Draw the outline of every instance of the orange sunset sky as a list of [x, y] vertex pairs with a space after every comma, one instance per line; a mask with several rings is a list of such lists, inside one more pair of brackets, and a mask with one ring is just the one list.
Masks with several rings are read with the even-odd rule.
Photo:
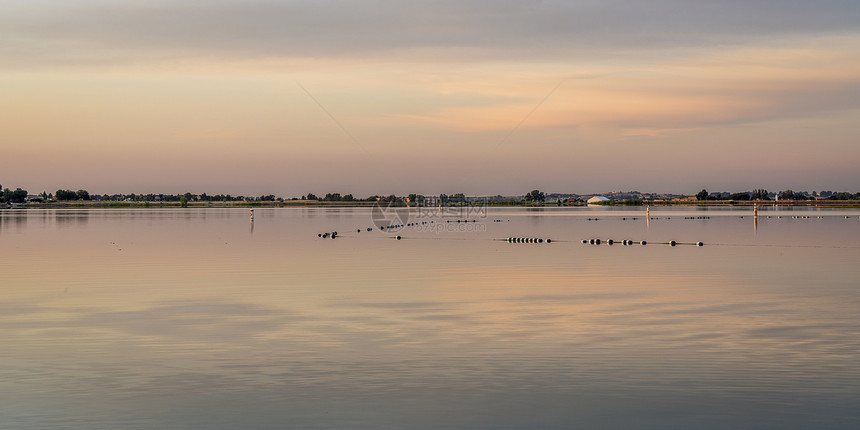
[[548, 192], [590, 193], [617, 190], [694, 193], [703, 188], [715, 191], [771, 189], [860, 191], [860, 2], [854, 1], [446, 1], [240, 1], [236, 0], [106, 1], [11, 0], [0, 4], [0, 185], [36, 192], [83, 188], [97, 194], [126, 192], [272, 194], [288, 197], [309, 193], [396, 194], [416, 193], [521, 194], [535, 188]]

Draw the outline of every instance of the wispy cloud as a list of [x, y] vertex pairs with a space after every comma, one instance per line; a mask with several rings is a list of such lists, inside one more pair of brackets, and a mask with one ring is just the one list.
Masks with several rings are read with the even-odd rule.
[[317, 1], [206, 1], [192, 0], [129, 2], [38, 0], [0, 3], [0, 35], [5, 42], [0, 48], [6, 64], [69, 64], [164, 60], [193, 57], [263, 58], [268, 57], [367, 57], [418, 54], [439, 59], [454, 57], [460, 60], [498, 59], [515, 57], [524, 59], [593, 58], [646, 55], [653, 50], [700, 48], [801, 35], [857, 32], [860, 15], [860, 3], [849, 0], [829, 0], [814, 2], [765, 0], [759, 1], [697, 2], [674, 0], [647, 2], [614, 0], [592, 1], [544, 1], [540, 2], [452, 1], [418, 2], [384, 1], [325, 2]]

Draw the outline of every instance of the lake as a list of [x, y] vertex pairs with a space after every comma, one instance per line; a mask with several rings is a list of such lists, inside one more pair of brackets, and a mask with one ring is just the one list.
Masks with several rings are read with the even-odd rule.
[[[650, 220], [639, 207], [439, 209], [375, 212], [366, 208], [257, 208], [252, 223], [248, 209], [0, 210], [0, 427], [14, 429], [556, 429], [857, 429], [860, 422], [860, 210], [766, 207], [754, 218], [749, 208], [650, 208]], [[508, 237], [544, 239], [543, 243], [508, 243]], [[378, 225], [397, 224], [397, 214], [405, 227], [382, 232]], [[581, 244], [581, 240], [601, 238], [601, 245]], [[317, 235], [337, 230], [335, 240]]]

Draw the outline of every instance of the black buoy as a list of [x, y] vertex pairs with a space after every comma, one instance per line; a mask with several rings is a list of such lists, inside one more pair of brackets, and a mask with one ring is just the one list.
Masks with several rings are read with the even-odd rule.
[[318, 237], [322, 237], [322, 233], [318, 233]]
[[547, 238], [546, 241], [546, 243], [550, 243], [553, 241], [549, 238]]
[[698, 243], [697, 241], [697, 246], [699, 247], [703, 246], [703, 242], [699, 241]]
[[676, 246], [676, 241], [673, 240], [669, 242], [669, 245], [672, 246]]
[[583, 244], [587, 244], [588, 242], [588, 240], [584, 239], [580, 242]]
[[608, 245], [613, 245], [614, 243], [615, 242], [611, 239], [608, 239], [607, 242]]
[[396, 240], [401, 240], [401, 236], [399, 235], [397, 235], [396, 238]]
[[641, 246], [642, 245], [646, 245], [647, 243], [647, 242], [643, 240], [644, 241], [640, 241]]
[[357, 229], [357, 233], [360, 233], [361, 231], [361, 229]]
[[595, 239], [594, 238], [595, 244], [599, 245], [601, 242], [601, 240], [599, 239]]

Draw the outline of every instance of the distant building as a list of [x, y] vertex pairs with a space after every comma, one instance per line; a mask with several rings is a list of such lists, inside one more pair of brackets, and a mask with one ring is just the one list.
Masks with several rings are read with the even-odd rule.
[[29, 202], [44, 202], [45, 200], [43, 196], [39, 195], [29, 195], [26, 197], [26, 201]]
[[610, 200], [609, 198], [602, 196], [596, 196], [589, 198], [587, 201], [588, 204], [595, 204], [608, 201]]

